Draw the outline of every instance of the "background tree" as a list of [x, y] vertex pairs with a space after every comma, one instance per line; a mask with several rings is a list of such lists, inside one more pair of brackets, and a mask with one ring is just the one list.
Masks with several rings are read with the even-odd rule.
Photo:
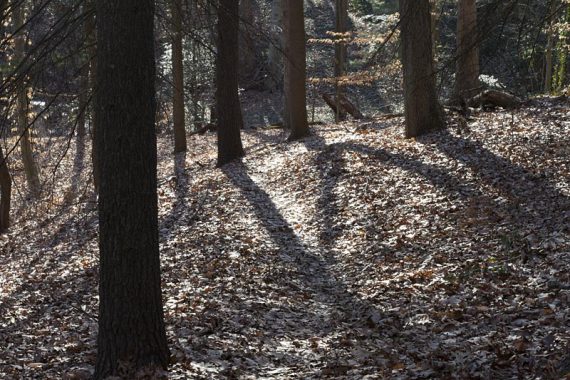
[[437, 99], [434, 76], [430, 20], [431, 20], [429, 0], [400, 0], [402, 58], [404, 89], [405, 120], [406, 124], [405, 136], [409, 138], [421, 135], [435, 129], [442, 128], [444, 124], [442, 109]]
[[27, 40], [25, 32], [24, 15], [26, 2], [16, 0], [12, 3], [13, 11], [13, 19], [16, 31], [15, 42], [15, 61], [20, 70], [17, 85], [16, 111], [18, 128], [18, 132], [21, 136], [20, 141], [21, 154], [29, 190], [33, 197], [39, 196], [40, 186], [39, 170], [34, 158], [30, 137], [28, 122], [28, 87], [26, 81], [27, 70], [25, 61], [27, 57], [26, 52], [26, 44]]
[[284, 19], [283, 19], [285, 42], [285, 90], [284, 125], [291, 130], [289, 141], [300, 139], [308, 135], [309, 131], [306, 106], [306, 49], [303, 0], [284, 0]]
[[479, 51], [478, 47], [480, 34], [477, 29], [477, 13], [476, 0], [459, 0], [458, 5], [457, 34], [457, 53], [455, 90], [456, 98], [469, 98], [474, 95], [480, 90], [479, 77]]
[[265, 83], [265, 87], [270, 91], [274, 91], [282, 87], [283, 81], [283, 50], [284, 46], [283, 27], [283, 4], [285, 0], [271, 0], [270, 21], [270, 37], [267, 55], [267, 75]]
[[183, 152], [187, 150], [185, 123], [184, 82], [183, 49], [183, 9], [181, 0], [171, 0], [172, 30], [172, 63], [173, 85], [173, 109], [174, 131], [174, 153]]
[[218, 48], [216, 66], [216, 101], [218, 113], [218, 166], [221, 166], [237, 158], [244, 156], [244, 152], [240, 135], [240, 131], [243, 126], [243, 120], [238, 90], [239, 35], [239, 3], [234, 0], [221, 0], [219, 4], [218, 17]]
[[[342, 40], [347, 38], [346, 33], [348, 29], [348, 0], [335, 0], [335, 32], [338, 33], [337, 38], [340, 36]], [[335, 56], [334, 75], [337, 79], [346, 74], [347, 54], [347, 44], [343, 42], [337, 42], [335, 45]], [[336, 81], [335, 86], [337, 101], [342, 93], [342, 87]], [[339, 111], [340, 107], [337, 106], [337, 111], [335, 117], [337, 121], [341, 118], [341, 114]], [[344, 117], [346, 117], [346, 113], [343, 113]]]
[[161, 296], [157, 204], [157, 153], [155, 129], [156, 102], [155, 98], [154, 17], [154, 2], [150, 0], [98, 0], [97, 5], [97, 47], [98, 91], [96, 103], [97, 134], [95, 143], [100, 153], [99, 163], [101, 176], [99, 201], [100, 291], [98, 348], [95, 378], [102, 379], [111, 376], [134, 378], [134, 371], [147, 366], [167, 368], [169, 355], [166, 339]]

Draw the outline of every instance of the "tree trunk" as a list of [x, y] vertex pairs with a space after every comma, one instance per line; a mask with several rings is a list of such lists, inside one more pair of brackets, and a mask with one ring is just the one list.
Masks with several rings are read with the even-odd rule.
[[0, 145], [0, 233], [5, 232], [10, 225], [9, 214], [10, 216], [11, 194], [11, 179], [7, 165], [6, 158], [3, 153], [2, 147]]
[[271, 36], [267, 61], [267, 77], [265, 87], [272, 92], [282, 87], [283, 81], [283, 30], [282, 26], [283, 20], [283, 2], [286, 0], [272, 0], [271, 7]]
[[[335, 86], [336, 100], [340, 99], [343, 94], [343, 87], [338, 85], [338, 79], [346, 74], [347, 46], [345, 42], [335, 43], [335, 59], [334, 74], [337, 79]], [[335, 33], [343, 34], [342, 39], [347, 38], [343, 35], [347, 32], [348, 24], [348, 0], [335, 0]], [[335, 120], [337, 121], [346, 119], [338, 111], [340, 108], [337, 104], [337, 113], [335, 113]]]
[[172, 24], [172, 61], [173, 83], [173, 107], [174, 129], [174, 153], [183, 152], [187, 150], [185, 123], [184, 84], [183, 51], [183, 12], [181, 0], [171, 0]]
[[[16, 114], [18, 125], [18, 130], [21, 137], [20, 142], [20, 146], [25, 174], [30, 194], [34, 197], [38, 197], [40, 190], [40, 185], [39, 170], [33, 156], [33, 152], [30, 139], [27, 114], [28, 114], [28, 101], [26, 80], [25, 75], [22, 75], [17, 85]], [[26, 37], [23, 29], [21, 29], [15, 39], [15, 60], [17, 64], [21, 64], [25, 57], [25, 49]], [[24, 9], [25, 3], [21, 2], [20, 4], [16, 4], [13, 12], [14, 21], [16, 29], [22, 28], [24, 21]]]
[[549, 14], [550, 20], [548, 24], [547, 35], [547, 44], [545, 52], [545, 61], [544, 84], [544, 91], [547, 95], [552, 92], [553, 66], [553, 51], [554, 47], [555, 31], [555, 15], [558, 4], [557, 0], [550, 0]]
[[93, 169], [93, 183], [95, 192], [98, 193], [99, 191], [100, 176], [98, 160], [98, 148], [95, 143], [97, 134], [97, 115], [94, 109], [97, 96], [97, 61], [96, 57], [97, 53], [96, 28], [96, 16], [94, 0], [87, 0], [87, 6], [92, 13], [85, 21], [85, 37], [89, 46], [88, 50], [89, 60], [89, 84], [91, 91], [91, 102], [92, 106], [91, 119], [91, 132], [92, 144], [91, 157]]
[[99, 220], [100, 271], [99, 294], [100, 298], [98, 348], [95, 379], [117, 376], [123, 378], [135, 378], [135, 371], [148, 367], [152, 369], [167, 368], [169, 358], [165, 330], [161, 295], [157, 200], [157, 155], [155, 123], [156, 110], [154, 40], [154, 0], [98, 0], [97, 5], [97, 65], [99, 77], [96, 107], [97, 134], [95, 143], [98, 148], [100, 171]]
[[438, 102], [435, 87], [432, 50], [429, 0], [399, 0], [401, 20], [402, 60], [404, 83], [405, 111], [406, 129], [405, 134], [406, 138], [416, 137], [435, 129], [442, 128], [444, 124], [442, 108]]
[[458, 5], [457, 38], [456, 84], [455, 89], [455, 96], [457, 99], [462, 98], [469, 98], [479, 91], [479, 55], [478, 46], [477, 15], [476, 0], [459, 0]]
[[238, 91], [239, 30], [239, 6], [236, 0], [221, 0], [219, 5], [218, 18], [218, 51], [216, 65], [216, 80], [217, 84], [216, 95], [216, 105], [218, 125], [218, 166], [221, 166], [237, 158], [244, 156], [244, 152], [240, 135], [240, 131], [243, 126], [243, 120]]
[[254, 0], [240, 0], [239, 10], [241, 26], [239, 31], [240, 35], [239, 46], [240, 46], [239, 65], [239, 80], [243, 87], [255, 80], [256, 59], [255, 54], [255, 44], [254, 39], [252, 36], [252, 29], [255, 24], [254, 9]]
[[303, 138], [309, 134], [306, 105], [306, 48], [304, 18], [304, 7], [303, 0], [284, 0], [284, 20], [285, 52], [285, 100], [284, 125], [291, 130], [289, 140], [291, 141]]
[[[558, 60], [556, 70], [555, 85], [554, 83], [555, 90], [559, 92], [563, 90], [566, 80], [567, 65], [568, 57], [569, 53], [570, 33], [567, 28], [560, 33], [559, 38], [557, 45], [557, 50]], [[566, 14], [564, 20], [566, 25], [570, 26], [570, 3], [566, 10]]]

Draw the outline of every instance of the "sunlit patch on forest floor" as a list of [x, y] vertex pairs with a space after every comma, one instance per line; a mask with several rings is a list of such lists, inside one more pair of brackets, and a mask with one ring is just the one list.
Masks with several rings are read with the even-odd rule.
[[[165, 311], [172, 360], [170, 379], [252, 378], [512, 378], [561, 378], [570, 374], [570, 121], [569, 104], [543, 101], [516, 111], [476, 112], [465, 130], [448, 114], [449, 128], [414, 141], [402, 139], [402, 118], [314, 127], [314, 135], [300, 142], [286, 143], [282, 129], [249, 129], [242, 132], [247, 158], [215, 170], [215, 135], [193, 136], [186, 155], [172, 156], [170, 136], [159, 137], [159, 179], [160, 231]], [[94, 364], [97, 321], [97, 237], [96, 200], [89, 183], [89, 145], [83, 153], [84, 173], [77, 174], [75, 141], [43, 192], [55, 194], [52, 203], [33, 204], [16, 195], [14, 228], [0, 240], [0, 379], [88, 378]], [[21, 171], [15, 181], [24, 184]]]

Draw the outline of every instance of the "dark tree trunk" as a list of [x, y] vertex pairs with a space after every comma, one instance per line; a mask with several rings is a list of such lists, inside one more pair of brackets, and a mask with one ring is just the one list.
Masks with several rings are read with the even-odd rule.
[[136, 370], [148, 367], [156, 369], [166, 368], [169, 358], [163, 316], [160, 281], [157, 204], [157, 155], [155, 125], [156, 100], [155, 96], [154, 23], [154, 0], [98, 0], [97, 5], [97, 37], [98, 41], [97, 64], [99, 81], [96, 105], [97, 125], [96, 145], [99, 153], [100, 177], [99, 207], [100, 283], [99, 330], [97, 342], [98, 348], [95, 379], [117, 376], [134, 379]]
[[404, 82], [405, 112], [406, 127], [405, 136], [409, 138], [418, 136], [435, 129], [442, 128], [444, 124], [443, 113], [436, 96], [433, 63], [431, 32], [431, 20], [429, 0], [400, 0], [402, 59]]
[[172, 61], [173, 83], [173, 108], [174, 130], [174, 153], [185, 152], [187, 149], [185, 122], [184, 87], [183, 47], [183, 6], [181, 0], [171, 0], [172, 10]]
[[0, 145], [0, 233], [3, 233], [10, 225], [9, 219], [11, 200], [11, 179], [8, 168], [7, 163], [2, 150], [2, 148]]
[[239, 3], [235, 0], [221, 0], [219, 5], [218, 18], [218, 49], [216, 65], [216, 105], [218, 125], [218, 167], [236, 159], [245, 155], [240, 134], [240, 130], [243, 126], [243, 121], [238, 91], [239, 33]]
[[304, 18], [304, 5], [303, 0], [284, 0], [284, 16], [285, 52], [285, 100], [284, 125], [292, 131], [289, 137], [290, 141], [297, 140], [309, 135], [309, 131], [306, 106], [306, 48]]
[[[336, 100], [340, 99], [344, 92], [342, 86], [338, 85], [338, 79], [346, 74], [347, 50], [347, 44], [343, 42], [335, 44], [335, 57], [334, 74], [337, 79], [335, 86]], [[344, 34], [347, 32], [348, 24], [348, 0], [335, 0], [335, 32]], [[346, 120], [346, 114], [339, 113], [340, 104], [336, 107], [337, 111], [335, 114], [335, 121]], [[341, 38], [345, 39], [345, 35]]]

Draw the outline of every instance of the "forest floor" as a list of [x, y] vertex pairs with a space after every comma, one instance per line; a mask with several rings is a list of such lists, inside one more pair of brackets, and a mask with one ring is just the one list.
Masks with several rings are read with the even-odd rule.
[[[172, 357], [169, 379], [312, 379], [323, 378], [348, 379], [414, 378], [551, 379], [568, 378], [570, 368], [570, 103], [542, 100], [515, 111], [477, 112], [462, 130], [449, 114], [449, 128], [415, 140], [402, 139], [403, 118], [380, 119], [314, 127], [314, 135], [300, 142], [286, 143], [284, 131], [277, 129], [246, 129], [243, 134], [247, 157], [217, 170], [215, 135], [193, 136], [188, 154], [172, 157], [170, 136], [159, 137], [159, 172], [160, 234], [166, 326]], [[57, 154], [50, 157], [42, 204], [23, 200], [21, 168], [16, 167], [14, 227], [0, 239], [0, 379], [85, 379], [92, 373], [96, 353], [98, 260], [96, 203], [89, 181], [88, 147], [72, 142], [68, 153], [56, 169]], [[63, 139], [51, 142], [50, 152], [60, 152], [54, 144], [67, 145]]]

